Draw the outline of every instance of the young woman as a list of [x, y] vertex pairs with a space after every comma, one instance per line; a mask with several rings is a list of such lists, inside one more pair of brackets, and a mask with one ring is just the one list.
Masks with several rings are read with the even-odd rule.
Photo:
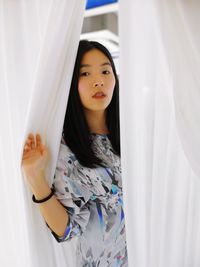
[[51, 189], [45, 179], [45, 170], [49, 156], [47, 147], [43, 145], [39, 134], [36, 135], [36, 142], [33, 134], [29, 134], [25, 144], [22, 165], [33, 194], [33, 201], [39, 204], [39, 207], [48, 227], [58, 243], [69, 240], [78, 235], [77, 256], [76, 267], [105, 267], [128, 266], [127, 257], [125, 225], [124, 221], [120, 155], [119, 101], [119, 86], [118, 79], [113, 61], [109, 52], [104, 46], [97, 42], [82, 40], [79, 44], [64, 123], [63, 131], [53, 185]]

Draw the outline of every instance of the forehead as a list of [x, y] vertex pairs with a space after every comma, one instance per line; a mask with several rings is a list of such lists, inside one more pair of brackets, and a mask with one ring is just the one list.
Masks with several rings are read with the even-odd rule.
[[106, 55], [104, 53], [97, 49], [93, 49], [89, 51], [84, 54], [81, 61], [81, 64], [91, 64], [89, 65], [95, 64], [99, 64], [107, 62], [111, 63], [110, 62], [110, 61]]

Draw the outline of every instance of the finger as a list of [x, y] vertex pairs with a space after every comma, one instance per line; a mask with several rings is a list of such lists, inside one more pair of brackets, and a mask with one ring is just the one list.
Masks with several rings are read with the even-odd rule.
[[45, 145], [41, 143], [40, 146], [40, 150], [43, 155], [43, 153], [46, 149], [47, 151], [47, 149]]
[[22, 159], [23, 160], [27, 158], [27, 153], [24, 153]]
[[41, 145], [41, 138], [39, 134], [36, 134], [36, 146], [38, 149]]
[[32, 140], [34, 137], [32, 133], [30, 133], [27, 137], [26, 142], [25, 140], [25, 145], [29, 145], [28, 146], [31, 144]]
[[22, 161], [24, 164], [24, 161], [30, 158], [30, 156], [26, 154], [24, 156], [23, 154]]
[[26, 140], [28, 142], [32, 141], [32, 140], [34, 137], [35, 136], [31, 133], [29, 133]]
[[26, 145], [29, 147], [31, 146], [31, 142], [33, 142], [31, 140], [27, 140], [25, 144]]
[[46, 146], [44, 145], [42, 145], [41, 150], [42, 155], [47, 156], [49, 156], [49, 152]]
[[30, 146], [31, 148], [35, 148], [35, 136], [33, 134], [29, 134], [29, 138]]
[[29, 153], [30, 147], [31, 140], [33, 135], [30, 133], [27, 138], [24, 145], [23, 150], [23, 155], [27, 153], [28, 151]]
[[28, 139], [34, 139], [34, 135], [31, 133], [28, 134]]
[[30, 139], [30, 146], [33, 150], [35, 147], [35, 138], [34, 137]]
[[24, 149], [24, 151], [26, 151], [30, 149], [30, 148], [29, 144], [25, 144]]

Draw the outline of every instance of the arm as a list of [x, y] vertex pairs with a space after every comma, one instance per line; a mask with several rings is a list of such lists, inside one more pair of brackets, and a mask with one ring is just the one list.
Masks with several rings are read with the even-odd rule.
[[[44, 218], [44, 219], [53, 232], [54, 232], [61, 238], [64, 234], [69, 220], [69, 216], [66, 210], [63, 206], [57, 199], [54, 195], [48, 201], [38, 204], [41, 213]], [[42, 172], [39, 176], [37, 180], [37, 186], [33, 184], [30, 184], [31, 189], [32, 193], [36, 196], [34, 197], [39, 200], [44, 198], [50, 194], [51, 190], [44, 176], [44, 172]]]
[[[73, 176], [72, 170], [66, 168], [65, 162], [67, 162], [68, 152], [61, 146], [54, 178], [53, 188], [56, 189], [54, 195], [47, 201], [43, 203], [37, 204], [39, 206], [41, 213], [45, 220], [47, 225], [51, 231], [56, 240], [59, 242], [70, 240], [75, 236], [81, 235], [85, 228], [88, 222], [90, 214], [89, 208], [86, 204], [89, 200], [92, 193], [86, 188], [82, 184], [80, 180]], [[40, 134], [36, 135], [36, 143], [32, 134], [29, 134], [28, 139], [25, 144], [22, 162], [23, 171], [25, 174], [26, 180], [35, 196], [35, 198], [39, 200], [44, 198], [50, 194], [50, 188], [45, 178], [45, 171], [49, 156], [48, 148], [42, 144]], [[70, 177], [68, 177], [68, 171]]]
[[[50, 187], [45, 179], [45, 170], [47, 163], [49, 159], [49, 153], [47, 147], [43, 145], [39, 134], [36, 135], [36, 142], [33, 134], [29, 134], [27, 139], [25, 143], [22, 161], [22, 166], [26, 179], [26, 181], [30, 187], [36, 199], [40, 200], [48, 196], [51, 191]], [[64, 235], [66, 227], [69, 221], [69, 217], [67, 212], [61, 203], [57, 199], [54, 195], [47, 201], [36, 205], [39, 206], [41, 213], [45, 220], [47, 224], [59, 237]]]

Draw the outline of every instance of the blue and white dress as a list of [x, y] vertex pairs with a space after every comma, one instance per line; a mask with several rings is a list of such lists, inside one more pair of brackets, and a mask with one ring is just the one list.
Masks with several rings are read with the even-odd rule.
[[77, 248], [76, 250], [77, 260], [76, 267], [128, 267], [125, 228], [123, 207], [122, 184], [120, 157], [114, 153], [108, 135], [100, 134], [91, 134], [92, 143], [93, 149], [102, 160], [106, 162], [108, 167], [98, 167], [93, 169], [82, 166], [78, 161], [73, 153], [65, 143], [63, 137], [61, 141], [57, 164], [53, 185], [57, 199], [61, 202], [66, 209], [69, 215], [69, 221], [65, 233], [63, 237], [59, 237], [50, 229], [51, 232], [58, 242], [70, 241], [73, 237], [78, 236]]

